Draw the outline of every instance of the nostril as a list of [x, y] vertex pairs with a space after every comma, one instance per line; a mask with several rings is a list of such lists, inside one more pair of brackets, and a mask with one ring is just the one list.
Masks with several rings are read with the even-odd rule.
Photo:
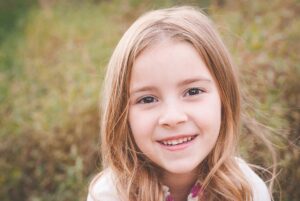
[[164, 126], [169, 126], [167, 127], [174, 126], [175, 126], [182, 123], [186, 122], [188, 119], [187, 115], [184, 113], [178, 112], [178, 111], [174, 113], [163, 114], [159, 119], [159, 125]]

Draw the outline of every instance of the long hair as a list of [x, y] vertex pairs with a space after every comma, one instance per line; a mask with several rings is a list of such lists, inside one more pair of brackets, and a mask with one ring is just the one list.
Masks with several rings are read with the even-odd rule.
[[239, 133], [240, 109], [240, 96], [232, 61], [227, 50], [209, 18], [194, 7], [181, 7], [157, 10], [149, 12], [140, 17], [125, 33], [118, 44], [109, 62], [104, 84], [102, 112], [101, 139], [103, 168], [110, 167], [117, 178], [117, 188], [124, 200], [136, 201], [140, 200], [147, 201], [163, 200], [162, 184], [160, 182], [156, 167], [147, 161], [139, 151], [134, 141], [128, 122], [129, 92], [129, 84], [132, 67], [136, 59], [144, 49], [163, 40], [183, 41], [191, 44], [203, 59], [217, 85], [221, 101], [222, 111], [220, 132], [216, 143], [213, 149], [200, 165], [201, 172], [200, 176], [206, 200], [222, 200], [249, 201], [253, 199], [251, 188], [239, 167], [235, 158], [237, 138]]

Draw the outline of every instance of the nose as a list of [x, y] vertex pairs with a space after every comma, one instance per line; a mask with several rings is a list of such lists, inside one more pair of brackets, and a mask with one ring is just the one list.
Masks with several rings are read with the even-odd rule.
[[159, 119], [159, 125], [161, 126], [170, 128], [178, 125], [187, 121], [188, 119], [188, 117], [186, 113], [183, 108], [177, 105], [166, 105], [162, 111], [160, 116]]

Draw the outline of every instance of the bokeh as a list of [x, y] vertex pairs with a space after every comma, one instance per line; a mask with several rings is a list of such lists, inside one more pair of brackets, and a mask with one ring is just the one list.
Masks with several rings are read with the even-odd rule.
[[[133, 21], [144, 12], [153, 9], [179, 5], [191, 5], [201, 7], [215, 22], [237, 65], [243, 96], [243, 106], [244, 114], [240, 150], [243, 157], [249, 162], [261, 165], [271, 171], [274, 166], [278, 169], [274, 187], [274, 200], [297, 201], [300, 197], [300, 156], [299, 152], [300, 112], [300, 65], [299, 57], [300, 43], [300, 6], [297, 0], [236, 1], [230, 0], [177, 1], [173, 0], [84, 0], [0, 0], [0, 176], [0, 201], [67, 201], [85, 200], [89, 183], [94, 175], [101, 170], [99, 151], [99, 106], [101, 86], [107, 62], [120, 37]], [[272, 154], [275, 150], [278, 161], [273, 165]], [[256, 132], [263, 132], [267, 138], [258, 138]], [[265, 172], [262, 176], [269, 183], [270, 175]], [[267, 148], [266, 144], [273, 147], [273, 152]]]

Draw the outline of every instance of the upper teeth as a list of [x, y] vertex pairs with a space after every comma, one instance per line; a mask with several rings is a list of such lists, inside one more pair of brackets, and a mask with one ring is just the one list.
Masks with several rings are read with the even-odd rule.
[[182, 138], [173, 140], [167, 140], [161, 142], [165, 145], [175, 145], [183, 143], [191, 140], [193, 138], [191, 137], [186, 137]]

